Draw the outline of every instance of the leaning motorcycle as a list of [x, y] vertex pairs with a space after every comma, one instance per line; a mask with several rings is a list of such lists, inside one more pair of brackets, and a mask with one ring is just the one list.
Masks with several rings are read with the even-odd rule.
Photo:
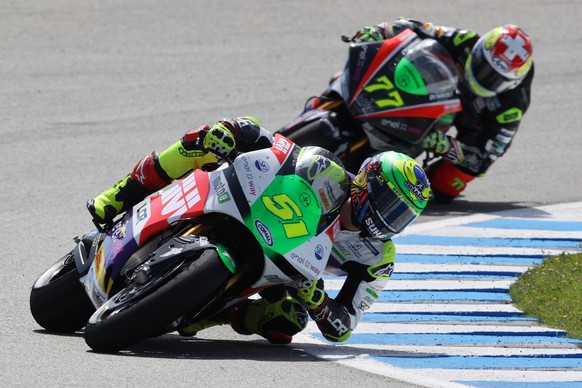
[[85, 342], [96, 352], [116, 352], [149, 337], [161, 335], [209, 318], [270, 287], [320, 277], [325, 269], [335, 236], [339, 229], [338, 209], [348, 193], [349, 180], [340, 160], [328, 151], [318, 147], [301, 148], [281, 135], [276, 135], [273, 147], [239, 155], [213, 172], [195, 171], [173, 185], [148, 197], [124, 215], [109, 229], [99, 228], [76, 240], [76, 247], [41, 275], [31, 288], [30, 303], [31, 313], [39, 325], [52, 332], [71, 332], [84, 328]]
[[328, 89], [319, 97], [310, 99], [301, 115], [277, 132], [303, 146], [318, 145], [330, 150], [338, 155], [348, 170], [356, 172], [363, 160], [379, 151], [398, 151], [415, 158], [423, 153], [422, 140], [432, 131], [447, 131], [453, 121], [455, 113], [462, 109], [456, 91], [458, 76], [453, 60], [443, 46], [434, 39], [422, 39], [408, 28], [394, 37], [381, 42], [361, 43], [350, 43], [348, 59], [343, 72], [332, 80]]

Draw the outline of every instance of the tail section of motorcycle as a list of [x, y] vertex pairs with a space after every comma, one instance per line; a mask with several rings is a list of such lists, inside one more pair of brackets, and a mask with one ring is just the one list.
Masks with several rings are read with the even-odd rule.
[[294, 121], [277, 132], [287, 137], [300, 146], [311, 146], [316, 145], [324, 148], [336, 154], [341, 160], [348, 171], [355, 173], [361, 164], [371, 153], [368, 139], [361, 126], [347, 111], [342, 101], [330, 101], [322, 103], [317, 102], [318, 106], [312, 109], [307, 110]]

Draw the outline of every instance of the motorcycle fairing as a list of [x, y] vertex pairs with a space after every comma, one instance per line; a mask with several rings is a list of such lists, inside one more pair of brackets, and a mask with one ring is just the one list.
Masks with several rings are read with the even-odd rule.
[[[419, 144], [426, 134], [443, 118], [447, 119], [445, 124], [450, 124], [450, 115], [461, 110], [461, 105], [454, 92], [455, 83], [451, 77], [449, 92], [443, 93], [434, 91], [428, 79], [424, 79], [407, 57], [417, 48], [426, 45], [412, 30], [407, 29], [393, 38], [378, 42], [351, 45], [349, 58], [342, 76], [335, 81], [331, 88], [340, 94], [354, 117], [368, 123], [386, 135], [386, 141], [392, 136], [411, 144]], [[431, 40], [435, 47], [434, 58], [443, 62], [445, 68], [450, 68], [452, 61], [439, 43]], [[451, 75], [446, 75], [444, 79], [449, 76], [456, 75], [456, 70], [452, 69]], [[417, 83], [412, 87], [410, 83]]]
[[[404, 47], [408, 45], [413, 40], [418, 37], [411, 29], [407, 29], [402, 32], [391, 39], [386, 39], [381, 43], [362, 45], [352, 45], [348, 62], [350, 78], [349, 100], [348, 107], [354, 104], [365, 86], [369, 85], [373, 76], [383, 69], [386, 63]], [[354, 54], [357, 54], [357, 59], [352, 58]], [[363, 70], [366, 73], [362, 74]]]
[[254, 285], [258, 287], [265, 284], [281, 283], [299, 279], [304, 277], [308, 279], [313, 280], [320, 278], [323, 274], [331, 254], [331, 250], [336, 236], [340, 229], [340, 221], [338, 216], [323, 232], [315, 236], [283, 255], [277, 254], [269, 257], [274, 266], [265, 265], [263, 276], [261, 278], [269, 281]]
[[194, 216], [202, 213], [209, 191], [208, 174], [200, 171], [195, 172], [166, 189], [154, 194], [135, 206], [122, 217], [104, 237], [89, 271], [88, 275], [81, 279], [93, 303], [99, 306], [107, 299], [114, 282], [118, 277], [123, 266], [134, 252], [146, 241], [152, 236], [160, 232], [173, 223], [183, 218]]

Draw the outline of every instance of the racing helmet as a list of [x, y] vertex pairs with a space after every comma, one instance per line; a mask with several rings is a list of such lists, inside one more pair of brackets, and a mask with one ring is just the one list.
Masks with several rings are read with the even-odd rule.
[[526, 76], [532, 65], [533, 53], [531, 39], [522, 29], [514, 25], [506, 25], [502, 27], [494, 28], [479, 39], [473, 48], [465, 64], [465, 78], [471, 91], [476, 95], [483, 97], [491, 97], [517, 86]]
[[319, 146], [309, 146], [302, 148], [298, 156], [295, 169], [295, 174], [300, 176], [310, 183], [321, 205], [322, 215], [328, 215], [333, 214], [338, 211], [348, 194], [350, 185], [350, 179], [340, 159], [333, 153]]
[[352, 203], [352, 223], [360, 227], [364, 234], [384, 241], [401, 232], [420, 215], [428, 201], [430, 190], [430, 183], [422, 167], [412, 158], [404, 154], [392, 151], [388, 151], [376, 155], [365, 161], [352, 183], [350, 192]]

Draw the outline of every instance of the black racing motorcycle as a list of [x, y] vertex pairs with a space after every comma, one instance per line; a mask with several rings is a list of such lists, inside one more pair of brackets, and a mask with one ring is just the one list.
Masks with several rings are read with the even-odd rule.
[[423, 153], [422, 140], [432, 131], [448, 131], [456, 113], [462, 109], [457, 93], [458, 74], [453, 60], [443, 46], [434, 39], [422, 39], [409, 28], [394, 37], [380, 42], [362, 43], [350, 43], [348, 59], [343, 72], [332, 80], [328, 89], [320, 96], [309, 100], [304, 111], [293, 121], [278, 131], [301, 146], [318, 145], [331, 151], [338, 155], [348, 170], [355, 173], [366, 158], [380, 151], [398, 151], [416, 158]]

